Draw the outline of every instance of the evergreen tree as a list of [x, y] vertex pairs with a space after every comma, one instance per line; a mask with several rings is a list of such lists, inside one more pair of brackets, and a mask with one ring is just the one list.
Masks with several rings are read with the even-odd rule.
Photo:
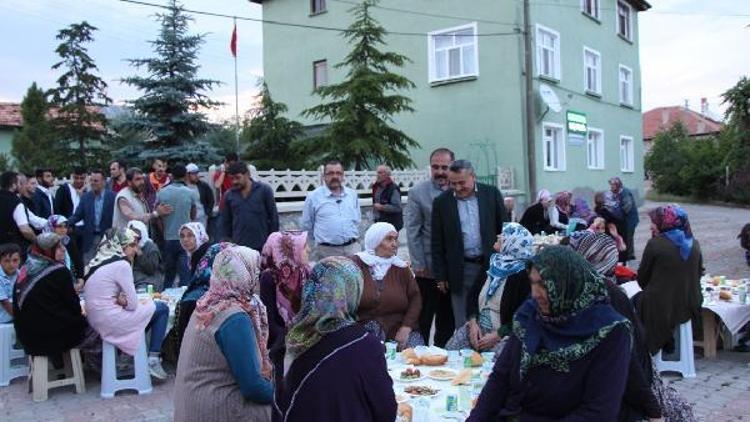
[[43, 90], [34, 83], [29, 87], [21, 105], [21, 113], [23, 121], [22, 129], [14, 134], [12, 141], [12, 154], [15, 159], [16, 166], [21, 172], [31, 173], [37, 168], [44, 167], [59, 168], [63, 162], [57, 154], [50, 124], [48, 120], [49, 105]]
[[303, 129], [300, 123], [287, 119], [283, 115], [287, 110], [287, 106], [282, 103], [274, 102], [266, 84], [262, 82], [261, 91], [257, 97], [259, 106], [252, 111], [252, 116], [241, 133], [241, 141], [247, 144], [247, 152], [244, 158], [261, 170], [270, 169], [300, 169], [304, 167], [305, 161], [305, 156], [296, 150], [296, 141], [303, 135]]
[[344, 82], [317, 88], [314, 92], [328, 102], [303, 111], [304, 116], [331, 121], [330, 125], [323, 136], [312, 139], [307, 148], [310, 153], [323, 159], [338, 158], [347, 167], [354, 165], [357, 170], [383, 163], [395, 168], [403, 168], [413, 165], [407, 149], [417, 147], [418, 143], [401, 131], [390, 126], [392, 116], [402, 112], [412, 112], [411, 99], [396, 93], [397, 91], [413, 88], [414, 84], [406, 78], [390, 71], [389, 67], [402, 67], [408, 60], [405, 56], [390, 52], [381, 52], [378, 47], [385, 44], [386, 31], [371, 15], [370, 8], [377, 4], [377, 0], [366, 0], [349, 11], [353, 13], [354, 23], [342, 34], [353, 48], [341, 63], [337, 64], [335, 68], [347, 68], [348, 72]]
[[728, 200], [750, 203], [750, 161], [748, 157], [750, 153], [750, 79], [742, 77], [735, 86], [722, 94], [724, 104], [727, 104], [726, 117], [728, 121], [728, 129], [735, 139], [723, 164], [729, 167], [730, 175], [727, 192]]
[[88, 162], [100, 164], [107, 159], [103, 141], [106, 131], [107, 119], [100, 111], [100, 107], [111, 103], [111, 99], [106, 95], [107, 84], [96, 74], [98, 70], [85, 45], [93, 41], [92, 33], [98, 29], [84, 21], [60, 30], [56, 38], [62, 41], [55, 51], [62, 60], [52, 66], [53, 70], [63, 69], [63, 73], [57, 80], [58, 86], [49, 92], [53, 104], [57, 107], [53, 124], [58, 141], [57, 146], [63, 156], [68, 169], [75, 164], [86, 167]]
[[207, 152], [217, 159], [219, 156], [211, 145], [199, 145], [198, 138], [208, 132], [211, 127], [206, 118], [199, 110], [214, 107], [221, 104], [211, 100], [201, 92], [211, 89], [221, 82], [214, 80], [199, 78], [197, 74], [200, 67], [197, 63], [199, 48], [204, 41], [204, 35], [192, 35], [188, 33], [190, 23], [193, 19], [184, 13], [184, 9], [175, 0], [171, 0], [168, 12], [156, 15], [161, 24], [161, 28], [158, 38], [151, 42], [156, 57], [129, 60], [130, 64], [138, 68], [145, 67], [148, 76], [134, 76], [123, 79], [126, 84], [136, 87], [143, 93], [141, 97], [130, 102], [135, 112], [135, 117], [128, 122], [134, 128], [147, 131], [152, 135], [146, 144], [142, 157], [167, 156], [183, 161], [196, 161], [201, 162], [212, 157], [204, 157]]

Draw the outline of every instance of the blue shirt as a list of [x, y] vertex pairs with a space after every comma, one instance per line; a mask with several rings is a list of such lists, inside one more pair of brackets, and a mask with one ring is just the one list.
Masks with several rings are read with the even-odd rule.
[[94, 194], [94, 233], [100, 233], [101, 231], [100, 225], [101, 221], [102, 214], [104, 201], [104, 191], [98, 194]]
[[344, 187], [340, 195], [334, 195], [328, 187], [322, 185], [307, 196], [304, 205], [301, 223], [302, 229], [312, 234], [314, 239], [317, 244], [325, 243], [333, 245], [340, 245], [359, 238], [359, 224], [361, 220], [361, 215], [357, 193], [350, 188]]
[[168, 204], [172, 206], [173, 210], [171, 214], [162, 217], [164, 224], [164, 240], [179, 240], [179, 231], [181, 226], [191, 221], [191, 209], [200, 202], [198, 194], [189, 188], [181, 181], [175, 181], [160, 190], [157, 194], [157, 200], [159, 204]]
[[247, 197], [243, 197], [242, 192], [238, 189], [234, 188], [226, 192], [223, 199], [224, 203], [222, 214], [224, 225], [225, 233], [230, 235], [233, 242], [239, 245], [249, 247], [256, 250], [261, 251], [269, 235], [279, 230], [279, 219], [273, 189], [268, 185], [262, 182], [253, 180], [250, 192]]
[[[0, 269], [0, 302], [7, 300], [12, 303], [12, 294], [14, 286], [18, 275], [18, 271], [8, 276], [4, 271], [5, 270]], [[7, 323], [13, 321], [13, 317], [5, 311], [5, 309], [0, 305], [0, 323]]]
[[478, 201], [476, 194], [464, 199], [456, 197], [463, 240], [465, 257], [477, 257], [482, 255], [481, 241], [480, 224]]

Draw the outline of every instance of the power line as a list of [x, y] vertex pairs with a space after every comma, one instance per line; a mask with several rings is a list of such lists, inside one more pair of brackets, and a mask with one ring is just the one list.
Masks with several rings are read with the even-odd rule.
[[[750, 14], [714, 13], [690, 12], [668, 11], [649, 10], [645, 13], [653, 14], [670, 15], [687, 16], [710, 17], [750, 17]], [[551, 3], [545, 2], [531, 1], [531, 6], [548, 6], [568, 8], [581, 9], [581, 4], [577, 0], [576, 4]], [[616, 11], [618, 9], [614, 8], [602, 7], [600, 6], [598, 10]], [[521, 1], [523, 0], [516, 0]]]
[[[281, 26], [294, 27], [298, 28], [329, 31], [343, 33], [348, 30], [345, 28], [329, 27], [316, 25], [303, 24], [258, 18], [246, 17], [182, 8], [181, 10], [187, 13], [193, 14], [231, 19], [236, 19], [242, 21], [248, 21]], [[481, 33], [468, 35], [455, 34], [455, 36], [488, 37], [510, 36], [522, 34], [520, 27], [511, 32], [503, 32]], [[116, 0], [121, 2], [162, 9], [170, 10], [173, 9], [169, 6], [136, 0]], [[427, 37], [428, 33], [416, 32], [387, 31], [388, 35], [412, 36]]]
[[[520, 25], [516, 22], [504, 22], [493, 20], [477, 18], [457, 16], [423, 12], [384, 6], [378, 4], [371, 6], [374, 8], [388, 11], [421, 16], [464, 21], [474, 21], [484, 23], [499, 25], [513, 26], [516, 27]], [[331, 0], [343, 4], [357, 5], [361, 4], [354, 1], [340, 0]]]

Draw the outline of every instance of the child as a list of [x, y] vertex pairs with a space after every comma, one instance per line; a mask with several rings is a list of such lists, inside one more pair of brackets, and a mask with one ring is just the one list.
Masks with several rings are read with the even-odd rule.
[[12, 293], [18, 274], [18, 269], [20, 265], [21, 255], [21, 249], [17, 244], [9, 243], [0, 245], [0, 323], [9, 323], [13, 321]]
[[605, 219], [600, 217], [596, 217], [593, 221], [588, 230], [595, 233], [606, 233], [610, 235], [615, 241], [617, 246], [618, 251], [622, 252], [622, 251], [626, 250], [626, 245], [624, 241], [618, 232], [615, 224], [611, 223], [607, 224]]
[[739, 235], [737, 236], [740, 240], [741, 247], [745, 249], [745, 253], [746, 261], [747, 265], [750, 266], [750, 223], [747, 223], [742, 229]]

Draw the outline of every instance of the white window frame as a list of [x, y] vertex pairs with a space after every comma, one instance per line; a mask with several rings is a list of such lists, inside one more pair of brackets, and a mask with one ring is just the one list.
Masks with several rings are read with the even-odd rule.
[[[468, 24], [445, 29], [436, 30], [428, 33], [428, 79], [430, 83], [434, 83], [478, 77], [479, 75], [479, 63], [478, 38], [477, 33], [478, 29], [476, 21]], [[457, 75], [450, 75], [441, 78], [437, 76], [436, 49], [435, 37], [448, 35], [471, 28], [473, 32], [473, 37], [471, 37], [473, 41], [474, 67], [474, 72], [464, 73], [463, 49], [458, 46], [460, 61], [460, 65], [461, 73]], [[454, 46], [443, 50], [449, 50], [457, 47]], [[447, 65], [450, 69], [450, 64]]]
[[[581, 0], [581, 11], [586, 15], [598, 20], [600, 19], [600, 0]], [[593, 7], [592, 10], [593, 13], [589, 13], [586, 9], [587, 3], [591, 3]]]
[[[564, 126], [560, 124], [548, 122], [542, 122], [542, 138], [544, 170], [554, 172], [566, 171], [566, 136]], [[557, 166], [548, 165], [548, 155], [551, 154], [550, 147], [552, 147], [555, 140], [553, 138], [549, 144], [550, 139], [546, 137], [546, 131], [549, 127], [559, 131], [560, 136], [558, 140], [558, 144], [554, 146], [557, 153]]]
[[[626, 173], [630, 173], [634, 172], [635, 163], [634, 162], [634, 138], [630, 136], [621, 135], [620, 138], [619, 149], [620, 147], [620, 163], [621, 171]], [[627, 145], [623, 145], [623, 141], [628, 141]]]
[[[617, 0], [616, 4], [615, 13], [616, 25], [615, 25], [617, 34], [625, 39], [629, 41], [633, 41], [633, 21], [633, 8], [626, 2], [622, 0]], [[628, 11], [627, 27], [624, 32], [620, 26], [620, 7], [622, 4]]]
[[[324, 59], [313, 61], [313, 89], [324, 86], [328, 85], [329, 78], [328, 72], [327, 59]], [[324, 74], [325, 80], [321, 84], [318, 78], [318, 66], [322, 64], [326, 65], [325, 66], [325, 70]]]
[[[554, 80], [561, 81], [561, 40], [559, 32], [539, 24], [536, 24], [535, 40], [536, 44], [536, 48], [537, 76], [554, 79]], [[553, 58], [552, 63], [554, 67], [552, 74], [547, 74], [542, 72], [542, 50], [548, 47], [541, 45], [541, 32], [544, 32], [555, 37], [553, 48]]]
[[[584, 45], [583, 50], [583, 84], [584, 92], [596, 94], [601, 96], [602, 92], [602, 61], [601, 54], [597, 51]], [[589, 66], [587, 62], [587, 54], [591, 54], [597, 58], [597, 66], [593, 68], [596, 78], [594, 88], [589, 88], [588, 74]]]
[[[618, 83], [619, 99], [620, 103], [624, 105], [633, 106], [634, 102], [634, 96], [633, 81], [634, 77], [633, 70], [629, 67], [619, 63], [618, 72]], [[624, 82], [628, 83], [626, 95], [627, 95], [627, 99], [623, 97], [623, 86]], [[625, 81], [622, 72], [624, 69], [629, 75], [629, 80]]]
[[[587, 168], [594, 170], [605, 170], [604, 154], [605, 144], [604, 135], [604, 131], [601, 129], [590, 127], [589, 126], [586, 138], [587, 164]], [[595, 151], [595, 157], [596, 163], [592, 163], [592, 144], [599, 144], [594, 147]], [[593, 142], [590, 135], [595, 132], [598, 136], [598, 142]]]

